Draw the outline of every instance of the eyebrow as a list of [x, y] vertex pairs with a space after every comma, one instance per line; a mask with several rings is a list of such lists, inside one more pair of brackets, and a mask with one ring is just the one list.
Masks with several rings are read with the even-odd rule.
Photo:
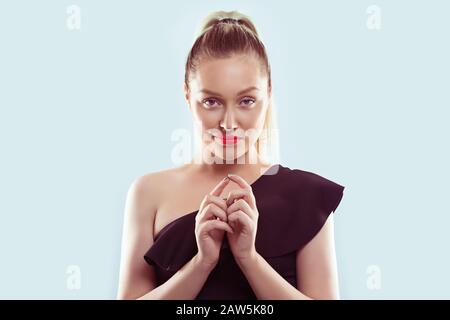
[[[237, 96], [253, 90], [258, 90], [260, 89], [254, 86], [253, 86], [238, 92]], [[221, 96], [220, 94], [207, 89], [203, 89], [198, 92], [202, 92], [208, 94], [219, 96]]]

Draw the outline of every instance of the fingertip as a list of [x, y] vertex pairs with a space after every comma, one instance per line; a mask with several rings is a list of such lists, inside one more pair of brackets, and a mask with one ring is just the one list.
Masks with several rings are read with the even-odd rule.
[[229, 180], [226, 176], [225, 178], [218, 182], [218, 183], [214, 189], [209, 193], [212, 195], [219, 196], [222, 191], [225, 187]]
[[230, 179], [227, 177], [226, 177], [220, 182], [220, 186], [221, 188], [223, 187], [227, 184], [229, 183]]

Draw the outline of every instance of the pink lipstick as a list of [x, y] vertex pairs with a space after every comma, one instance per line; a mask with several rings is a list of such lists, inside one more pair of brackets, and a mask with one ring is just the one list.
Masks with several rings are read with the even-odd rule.
[[223, 136], [222, 139], [222, 143], [225, 144], [236, 144], [238, 139], [238, 137], [236, 136]]
[[228, 146], [236, 145], [240, 139], [238, 136], [227, 136], [223, 135], [222, 137], [215, 137], [219, 143], [223, 145]]

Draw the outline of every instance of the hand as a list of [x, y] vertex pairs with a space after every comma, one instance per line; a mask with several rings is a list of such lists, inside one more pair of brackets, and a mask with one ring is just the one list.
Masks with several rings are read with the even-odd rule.
[[228, 242], [235, 259], [246, 259], [252, 257], [256, 254], [255, 243], [259, 213], [256, 206], [256, 201], [250, 185], [241, 177], [237, 175], [233, 175], [229, 174], [228, 177], [233, 181], [239, 185], [242, 189], [233, 190], [228, 195], [226, 203], [227, 207], [226, 211], [229, 225], [233, 228], [234, 233], [227, 233]]
[[226, 212], [227, 208], [226, 201], [219, 197], [230, 180], [226, 177], [218, 183], [214, 189], [210, 193], [206, 195], [202, 201], [198, 212], [195, 219], [195, 232], [198, 249], [199, 260], [205, 265], [210, 266], [215, 266], [218, 262], [224, 234], [224, 232], [232, 233], [233, 231], [227, 222], [227, 217]]

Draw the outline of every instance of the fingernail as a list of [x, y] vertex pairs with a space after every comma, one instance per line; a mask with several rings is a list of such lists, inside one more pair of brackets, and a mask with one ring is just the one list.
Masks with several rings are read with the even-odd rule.
[[229, 179], [228, 175], [227, 177], [226, 177], [222, 180], [225, 181]]

